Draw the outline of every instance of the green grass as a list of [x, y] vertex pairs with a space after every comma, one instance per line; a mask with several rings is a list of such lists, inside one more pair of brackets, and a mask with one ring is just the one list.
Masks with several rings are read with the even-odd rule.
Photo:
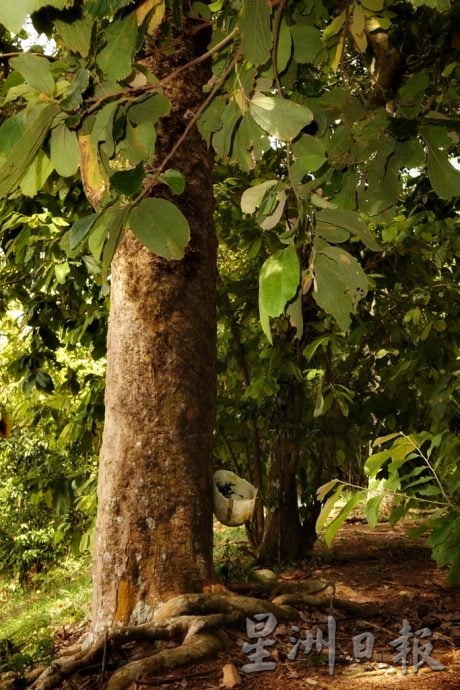
[[[5, 651], [11, 641], [16, 651], [24, 656], [28, 655], [37, 662], [51, 654], [53, 637], [60, 631], [88, 618], [90, 610], [91, 584], [89, 560], [69, 558], [46, 572], [31, 576], [29, 584], [23, 587], [15, 580], [9, 581], [0, 577], [0, 668], [8, 655]], [[214, 557], [217, 574], [223, 582], [248, 579], [254, 560], [249, 551], [244, 528], [228, 528], [215, 522], [214, 537]]]
[[223, 582], [238, 581], [247, 581], [250, 577], [250, 573], [255, 564], [255, 560], [250, 551], [244, 527], [226, 527], [215, 520], [214, 527], [214, 560], [216, 572], [218, 576]]
[[0, 642], [8, 640], [20, 649], [22, 654], [27, 654], [35, 658], [45, 655], [53, 636], [56, 632], [81, 621], [88, 617], [89, 609], [91, 583], [88, 563], [81, 560], [69, 559], [46, 572], [34, 576], [27, 587], [22, 587], [14, 581], [0, 580]]

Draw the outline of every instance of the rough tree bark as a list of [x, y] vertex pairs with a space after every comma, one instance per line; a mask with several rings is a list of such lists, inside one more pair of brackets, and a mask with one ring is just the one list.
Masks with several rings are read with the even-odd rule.
[[[146, 250], [129, 231], [125, 236], [112, 263], [111, 304], [108, 335], [105, 425], [100, 460], [97, 522], [94, 547], [92, 632], [151, 621], [156, 604], [182, 592], [200, 592], [213, 579], [212, 548], [211, 450], [215, 399], [215, 313], [216, 241], [213, 225], [213, 204], [210, 154], [196, 127], [170, 164], [185, 176], [187, 185], [184, 195], [174, 198], [191, 225], [191, 241], [183, 260], [168, 262]], [[172, 147], [203, 99], [202, 86], [209, 80], [209, 66], [201, 64], [183, 71], [165, 91], [172, 102], [172, 114], [164, 120], [158, 136], [156, 165]], [[149, 68], [160, 77], [205, 51], [202, 33], [195, 38], [184, 29], [173, 56], [154, 53], [147, 60]]]

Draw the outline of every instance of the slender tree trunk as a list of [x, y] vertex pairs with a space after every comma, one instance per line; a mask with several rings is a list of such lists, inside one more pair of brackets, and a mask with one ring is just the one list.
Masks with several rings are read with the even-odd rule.
[[[183, 195], [174, 199], [191, 223], [191, 242], [182, 261], [165, 261], [144, 248], [130, 232], [125, 235], [112, 265], [111, 302], [108, 337], [105, 425], [100, 459], [99, 498], [93, 565], [93, 631], [150, 620], [158, 603], [180, 593], [200, 591], [215, 578], [212, 562], [212, 435], [215, 405], [216, 324], [215, 319], [216, 243], [214, 231], [210, 155], [196, 128], [170, 165], [183, 173], [188, 187]], [[181, 73], [167, 93], [173, 104], [172, 114], [163, 122], [158, 138], [156, 163], [170, 150], [203, 99], [202, 86], [209, 80], [208, 66], [198, 65]], [[174, 56], [152, 55], [148, 66], [159, 76], [190, 60], [206, 48], [186, 36], [186, 31]]]
[[271, 443], [270, 462], [268, 476], [267, 499], [268, 512], [265, 522], [263, 535], [257, 551], [257, 556], [260, 561], [268, 563], [296, 561], [309, 555], [316, 536], [311, 520], [302, 524], [299, 512], [297, 477], [299, 466], [299, 451], [292, 436], [294, 428], [300, 429], [304, 407], [304, 393], [300, 384], [291, 383], [283, 393], [284, 407], [284, 419], [280, 416], [280, 429], [278, 437]]
[[267, 494], [268, 511], [265, 521], [265, 527], [263, 537], [257, 552], [258, 559], [263, 562], [270, 563], [279, 563], [297, 560], [305, 555], [304, 542], [304, 536], [299, 517], [296, 480], [296, 469], [292, 467], [292, 444], [285, 438], [280, 438], [273, 442], [271, 452]]

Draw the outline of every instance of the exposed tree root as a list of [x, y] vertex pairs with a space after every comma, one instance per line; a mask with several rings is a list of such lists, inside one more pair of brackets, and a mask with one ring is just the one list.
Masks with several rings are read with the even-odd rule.
[[166, 669], [170, 669], [204, 660], [217, 655], [223, 648], [223, 642], [218, 634], [204, 633], [198, 633], [187, 637], [181, 646], [161, 651], [149, 657], [131, 662], [114, 673], [111, 677], [106, 687], [107, 690], [125, 690], [135, 681], [144, 675], [155, 674]]
[[[322, 608], [329, 608], [332, 600], [326, 596], [316, 596], [312, 593], [326, 589], [327, 583], [317, 581], [312, 583], [284, 583], [278, 582], [270, 583], [272, 591], [278, 595], [271, 601], [245, 596], [227, 596], [219, 594], [191, 594], [175, 597], [158, 607], [153, 622], [139, 626], [116, 629], [106, 634], [100, 635], [89, 649], [79, 648], [70, 658], [64, 655], [37, 676], [37, 670], [28, 678], [31, 690], [51, 690], [62, 686], [65, 680], [85, 672], [97, 664], [103, 675], [109, 665], [112, 670], [115, 652], [128, 643], [137, 642], [152, 642], [153, 654], [133, 660], [117, 660], [116, 669], [109, 678], [105, 687], [109, 690], [127, 690], [136, 680], [153, 675], [165, 670], [196, 663], [214, 656], [226, 646], [224, 629], [241, 625], [247, 617], [260, 613], [273, 613], [278, 621], [294, 620], [298, 615], [292, 604], [300, 604]], [[364, 608], [350, 602], [334, 599], [334, 607], [353, 613], [363, 613]], [[160, 649], [161, 641], [178, 640], [178, 647]], [[267, 583], [261, 583], [263, 589], [268, 590]]]

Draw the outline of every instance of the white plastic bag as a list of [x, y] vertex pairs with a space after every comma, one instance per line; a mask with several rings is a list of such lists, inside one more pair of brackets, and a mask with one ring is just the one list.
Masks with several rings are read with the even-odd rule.
[[224, 470], [219, 470], [214, 473], [213, 492], [214, 512], [218, 520], [225, 525], [230, 526], [239, 526], [250, 520], [254, 511], [257, 493], [257, 489], [249, 482], [230, 471]]

